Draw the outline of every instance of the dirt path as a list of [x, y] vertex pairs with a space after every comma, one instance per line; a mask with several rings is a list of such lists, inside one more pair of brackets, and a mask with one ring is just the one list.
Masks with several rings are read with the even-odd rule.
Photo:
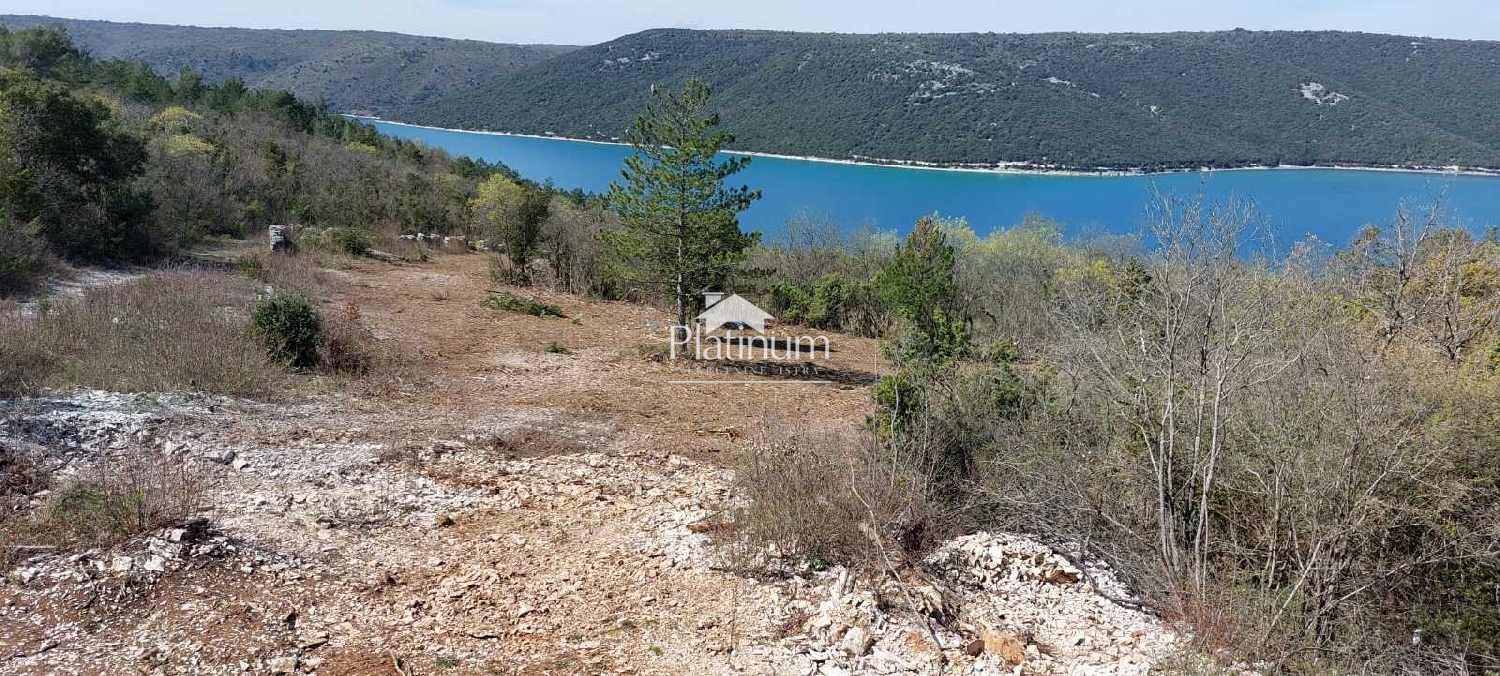
[[[666, 346], [669, 317], [658, 310], [637, 304], [583, 301], [573, 296], [528, 289], [508, 289], [561, 307], [569, 319], [543, 318], [491, 310], [479, 306], [492, 284], [483, 256], [443, 256], [423, 266], [371, 266], [349, 273], [348, 298], [335, 297], [334, 304], [355, 300], [363, 317], [380, 334], [408, 340], [434, 367], [438, 384], [406, 395], [412, 403], [480, 411], [514, 406], [542, 408], [584, 416], [605, 416], [628, 428], [646, 425], [653, 449], [694, 454], [724, 447], [714, 437], [744, 433], [766, 418], [836, 421], [861, 420], [869, 409], [868, 392], [860, 385], [781, 385], [767, 377], [765, 385], [732, 387], [671, 385], [667, 382], [684, 378], [671, 363], [652, 359], [642, 348]], [[875, 340], [834, 336], [833, 358], [819, 367], [838, 372], [846, 382], [869, 382], [884, 369]], [[572, 354], [551, 354], [545, 350], [553, 343], [567, 348]]]

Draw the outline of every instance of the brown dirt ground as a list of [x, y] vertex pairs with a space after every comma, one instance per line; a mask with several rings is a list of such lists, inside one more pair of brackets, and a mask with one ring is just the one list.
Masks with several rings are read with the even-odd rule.
[[[672, 385], [677, 369], [640, 346], [666, 344], [667, 313], [625, 302], [602, 302], [534, 289], [509, 289], [559, 306], [569, 319], [549, 319], [489, 310], [479, 303], [494, 286], [481, 255], [441, 255], [421, 265], [357, 261], [344, 270], [326, 271], [325, 312], [354, 307], [376, 335], [417, 357], [416, 378], [401, 377], [381, 388], [342, 390], [312, 381], [307, 388], [332, 390], [371, 437], [393, 440], [455, 438], [464, 421], [513, 411], [534, 412], [539, 420], [607, 421], [619, 434], [607, 443], [578, 451], [603, 455], [626, 473], [600, 479], [580, 464], [567, 481], [459, 468], [454, 484], [479, 485], [496, 495], [527, 495], [513, 506], [460, 513], [453, 528], [394, 527], [357, 533], [362, 548], [344, 547], [337, 538], [316, 555], [326, 562], [349, 556], [352, 563], [313, 578], [242, 572], [230, 560], [167, 574], [143, 597], [109, 613], [33, 586], [0, 585], [0, 604], [12, 611], [0, 620], [0, 660], [43, 647], [43, 629], [72, 621], [85, 629], [87, 644], [48, 647], [58, 658], [0, 661], [0, 673], [219, 673], [262, 672], [258, 660], [295, 651], [299, 633], [319, 629], [333, 634], [329, 644], [300, 652], [320, 659], [319, 674], [717, 674], [736, 668], [730, 649], [775, 642], [774, 597], [745, 578], [676, 561], [638, 542], [659, 527], [658, 515], [687, 501], [712, 510], [725, 497], [715, 467], [766, 419], [835, 425], [858, 423], [869, 411], [868, 383], [883, 371], [876, 341], [832, 335], [837, 385], [786, 384], [769, 377], [754, 385]], [[403, 564], [382, 570], [357, 556], [377, 545]], [[153, 653], [155, 644], [187, 645], [194, 658]], [[295, 631], [282, 626], [290, 608], [306, 618]], [[552, 342], [567, 346], [573, 354], [547, 353]], [[686, 466], [671, 461], [673, 455], [700, 461]]]
[[[494, 311], [479, 305], [490, 289], [501, 289], [491, 281], [483, 255], [446, 255], [422, 265], [363, 264], [338, 274], [348, 281], [327, 302], [338, 309], [352, 299], [376, 334], [396, 337], [423, 356], [434, 385], [399, 393], [403, 402], [479, 412], [500, 407], [538, 407], [577, 414], [610, 417], [625, 426], [645, 426], [666, 451], [699, 454], [705, 436], [736, 436], [752, 429], [764, 419], [831, 421], [861, 419], [870, 409], [866, 384], [884, 371], [878, 345], [874, 340], [831, 334], [832, 360], [817, 362], [840, 384], [818, 385], [780, 384], [775, 377], [747, 376], [766, 384], [716, 386], [667, 384], [683, 378], [672, 363], [643, 354], [642, 346], [666, 346], [669, 313], [635, 303], [590, 301], [566, 294], [508, 287], [503, 290], [543, 300], [562, 309], [568, 320]], [[545, 349], [553, 342], [570, 348], [572, 355], [549, 354]]]

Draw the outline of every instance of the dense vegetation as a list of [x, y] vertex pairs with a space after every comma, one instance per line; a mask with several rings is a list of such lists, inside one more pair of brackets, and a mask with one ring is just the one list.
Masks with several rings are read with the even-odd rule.
[[517, 70], [567, 51], [571, 47], [548, 45], [513, 45], [366, 31], [274, 30], [233, 28], [208, 28], [54, 18], [41, 16], [0, 16], [0, 23], [14, 30], [61, 27], [82, 47], [98, 58], [145, 62], [160, 74], [173, 78], [183, 69], [194, 69], [211, 82], [239, 78], [251, 87], [289, 91], [308, 101], [324, 100], [335, 111], [380, 114], [401, 106], [425, 102], [465, 90], [499, 75]]
[[[873, 388], [876, 410], [860, 434], [844, 436], [773, 420], [737, 464], [737, 480], [751, 504], [736, 517], [745, 552], [791, 552], [793, 564], [834, 561], [884, 570], [891, 560], [918, 560], [928, 546], [953, 534], [983, 528], [1017, 530], [1081, 544], [1127, 574], [1147, 605], [1184, 628], [1213, 661], [1255, 663], [1263, 673], [1487, 673], [1500, 667], [1500, 549], [1496, 401], [1500, 388], [1500, 244], [1452, 226], [1440, 207], [1404, 205], [1388, 225], [1368, 229], [1348, 249], [1307, 242], [1285, 256], [1262, 253], [1266, 224], [1248, 205], [1163, 196], [1151, 206], [1152, 251], [1122, 241], [1065, 242], [1056, 225], [1039, 219], [980, 238], [961, 221], [923, 220], [902, 243], [884, 235], [840, 240], [804, 227], [790, 246], [774, 245], [756, 258], [788, 286], [770, 295], [839, 306], [831, 316], [875, 316], [894, 370]], [[1184, 673], [1223, 673], [1203, 664]]]
[[650, 30], [572, 52], [429, 104], [407, 107], [392, 116], [419, 123], [601, 139], [621, 137], [656, 83], [676, 90], [690, 77], [700, 77], [719, 94], [727, 130], [740, 139], [737, 149], [836, 158], [878, 158], [955, 163], [1022, 162], [1053, 166], [1162, 168], [1261, 164], [1452, 165], [1500, 167], [1500, 81], [1490, 75], [1500, 62], [1500, 44], [1338, 32], [1233, 32], [1154, 34], [811, 34], [751, 31]]
[[[602, 207], [579, 193], [565, 194], [522, 180], [504, 165], [448, 157], [445, 153], [380, 135], [371, 127], [336, 115], [285, 92], [250, 89], [234, 79], [209, 84], [194, 70], [168, 81], [141, 63], [95, 60], [74, 47], [63, 33], [47, 30], [0, 32], [0, 240], [7, 244], [0, 256], [0, 294], [22, 290], [48, 267], [50, 256], [87, 263], [141, 262], [173, 254], [208, 236], [261, 236], [268, 223], [294, 224], [355, 255], [373, 244], [394, 248], [401, 233], [451, 233], [505, 241], [513, 231], [519, 206], [530, 203], [531, 247], [575, 247], [576, 242], [559, 227], [602, 222]], [[568, 257], [554, 255], [562, 267]]]

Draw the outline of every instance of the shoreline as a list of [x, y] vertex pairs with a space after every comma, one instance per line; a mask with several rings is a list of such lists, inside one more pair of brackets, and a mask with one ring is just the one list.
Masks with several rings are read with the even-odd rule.
[[[918, 170], [1016, 175], [1091, 177], [1133, 177], [1235, 171], [1314, 170], [1358, 171], [1459, 176], [1500, 177], [1500, 169], [1464, 167], [1385, 166], [1305, 165], [1256, 165], [1221, 167], [1204, 167], [1155, 171], [1101, 167], [1095, 170], [1062, 167], [1048, 168], [1022, 162], [1003, 162], [992, 165], [950, 165], [912, 160], [894, 160], [878, 158], [844, 159], [737, 150], [723, 150], [725, 154], [773, 159], [859, 166]], [[629, 147], [629, 143], [541, 134], [532, 134], [442, 127], [389, 120], [375, 116], [342, 114], [346, 117], [367, 122], [376, 122], [412, 128], [452, 132]]]

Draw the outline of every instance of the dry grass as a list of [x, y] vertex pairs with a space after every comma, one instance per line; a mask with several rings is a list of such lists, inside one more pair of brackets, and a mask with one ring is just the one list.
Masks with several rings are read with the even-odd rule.
[[[7, 482], [0, 494], [7, 499], [6, 510], [0, 517], [0, 564], [42, 549], [51, 548], [73, 549], [110, 547], [129, 538], [167, 526], [182, 523], [197, 510], [202, 494], [200, 482], [181, 458], [154, 450], [136, 449], [119, 459], [107, 460], [90, 468], [83, 476], [59, 485], [40, 461], [0, 448], [0, 461], [8, 475], [14, 472], [25, 479], [19, 483]], [[46, 502], [38, 507], [31, 496], [48, 487], [54, 488]]]
[[824, 430], [798, 429], [768, 422], [734, 459], [735, 492], [749, 502], [733, 516], [737, 527], [723, 536], [741, 568], [816, 567], [837, 563], [857, 567], [884, 568], [887, 558], [917, 553], [903, 550], [915, 530], [918, 540], [933, 518], [921, 478], [882, 453], [870, 434], [854, 429]]
[[322, 313], [323, 341], [319, 348], [319, 355], [323, 372], [348, 378], [346, 384], [368, 395], [383, 395], [423, 380], [425, 376], [421, 358], [404, 343], [393, 338], [381, 339], [365, 324], [362, 311], [357, 301], [350, 299], [332, 308], [325, 308]]
[[551, 430], [528, 426], [524, 426], [495, 437], [489, 441], [491, 449], [507, 459], [538, 458], [577, 453], [587, 450], [587, 445], [578, 440], [561, 435]]
[[319, 266], [312, 256], [259, 252], [239, 258], [239, 268], [241, 273], [250, 279], [270, 286], [277, 291], [300, 293], [309, 297], [316, 297], [315, 292], [325, 290], [335, 283], [331, 274]]
[[46, 387], [66, 388], [85, 387], [122, 391], [158, 392], [184, 389], [242, 396], [266, 396], [276, 393], [284, 382], [284, 369], [268, 360], [263, 348], [246, 330], [248, 310], [255, 297], [254, 284], [225, 273], [181, 270], [154, 273], [130, 283], [90, 290], [81, 299], [64, 299], [39, 307], [31, 318], [14, 311], [0, 323], [0, 393], [15, 396]]

